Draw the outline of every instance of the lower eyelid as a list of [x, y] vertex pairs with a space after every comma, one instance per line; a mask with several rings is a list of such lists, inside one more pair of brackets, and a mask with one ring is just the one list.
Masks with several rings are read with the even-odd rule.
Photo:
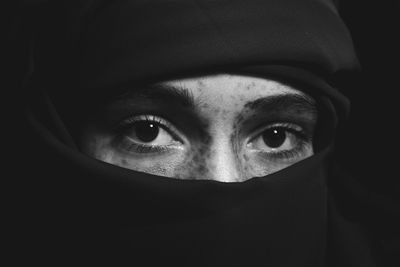
[[294, 148], [296, 149], [289, 150], [285, 150], [273, 153], [270, 153], [269, 156], [270, 158], [279, 159], [293, 159], [300, 158], [302, 155], [304, 151], [301, 150], [303, 149]]
[[119, 150], [124, 152], [131, 153], [140, 154], [145, 153], [149, 154], [162, 153], [168, 152], [172, 150], [183, 149], [182, 146], [177, 144], [161, 146], [159, 145], [149, 145], [136, 143], [128, 139], [130, 138], [123, 135], [115, 138], [114, 143], [113, 145]]
[[310, 143], [306, 141], [300, 140], [297, 146], [294, 148], [290, 150], [282, 150], [274, 152], [269, 152], [258, 150], [252, 150], [252, 153], [255, 153], [261, 157], [266, 159], [267, 160], [290, 160], [301, 159], [305, 157], [307, 153], [307, 151], [311, 150], [312, 152], [312, 147]]

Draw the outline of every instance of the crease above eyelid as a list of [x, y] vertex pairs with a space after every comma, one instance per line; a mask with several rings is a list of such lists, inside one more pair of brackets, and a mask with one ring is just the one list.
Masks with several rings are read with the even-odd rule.
[[303, 128], [297, 124], [284, 122], [272, 122], [274, 123], [269, 123], [263, 126], [261, 126], [255, 129], [255, 132], [261, 133], [266, 130], [277, 128], [282, 128], [286, 130], [290, 130], [298, 132], [302, 132], [303, 130]]
[[[262, 127], [262, 124], [284, 122], [300, 125], [304, 131], [308, 132], [308, 134], [312, 135], [318, 119], [318, 112], [315, 101], [307, 96], [294, 94], [289, 96], [281, 95], [258, 99], [252, 102], [248, 102], [244, 107], [244, 108], [235, 118], [235, 125], [242, 125], [240, 134], [245, 134], [245, 132], [250, 132]], [[272, 106], [277, 106], [279, 109], [272, 108]]]
[[138, 114], [145, 114], [145, 113], [160, 117], [168, 121], [178, 129], [180, 133], [183, 133], [191, 135], [195, 138], [200, 140], [209, 138], [206, 129], [209, 129], [209, 123], [192, 109], [184, 107], [183, 108], [179, 107], [171, 106], [167, 103], [154, 105], [148, 104], [144, 106], [142, 102], [139, 106], [132, 105], [120, 107], [116, 104], [111, 110], [110, 108], [104, 111], [106, 120], [104, 122], [106, 123], [106, 127], [115, 128], [112, 127], [128, 117]]

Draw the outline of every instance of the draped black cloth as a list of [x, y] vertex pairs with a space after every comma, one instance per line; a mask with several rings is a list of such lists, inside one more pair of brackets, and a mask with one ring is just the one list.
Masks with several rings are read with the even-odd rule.
[[[33, 73], [27, 91], [28, 98], [26, 115], [34, 157], [28, 166], [35, 179], [27, 183], [31, 186], [28, 216], [31, 220], [25, 246], [32, 248], [29, 257], [57, 265], [61, 263], [118, 265], [124, 263], [140, 266], [308, 266], [376, 266], [374, 253], [365, 228], [355, 219], [349, 219], [335, 199], [336, 181], [347, 177], [335, 166], [332, 155], [336, 127], [347, 117], [349, 103], [345, 96], [346, 79], [359, 69], [351, 38], [333, 3], [328, 0], [146, 0], [123, 0], [118, 1], [60, 1], [48, 3], [40, 9], [34, 31]], [[317, 129], [318, 152], [313, 156], [271, 175], [253, 178], [243, 183], [226, 183], [203, 180], [177, 180], [128, 170], [93, 159], [80, 152], [76, 145], [75, 128], [81, 113], [90, 109], [92, 101], [119, 93], [127, 85], [137, 85], [175, 78], [221, 72], [243, 74], [274, 79], [295, 85], [317, 99], [320, 113]]]

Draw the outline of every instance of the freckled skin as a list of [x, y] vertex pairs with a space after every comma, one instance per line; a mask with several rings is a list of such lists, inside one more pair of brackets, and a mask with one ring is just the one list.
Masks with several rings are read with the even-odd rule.
[[238, 165], [238, 170], [240, 174], [240, 177], [246, 177], [247, 173], [245, 164], [243, 164], [243, 160], [242, 158], [246, 155], [242, 152], [241, 148], [241, 144], [239, 140], [239, 133], [238, 124], [234, 124], [232, 130], [230, 137], [230, 142], [233, 149], [233, 152], [235, 156], [236, 161], [241, 164]]
[[137, 155], [131, 156], [116, 149], [110, 141], [112, 138], [111, 134], [101, 133], [94, 127], [89, 127], [85, 134], [83, 150], [88, 154], [101, 160], [123, 167], [153, 174], [181, 179], [209, 179], [218, 181], [231, 182], [244, 181], [255, 176], [262, 176], [272, 173], [313, 154], [311, 150], [306, 151], [303, 157], [290, 162], [281, 163], [269, 161], [255, 153], [249, 152], [241, 131], [242, 122], [249, 119], [253, 102], [260, 98], [279, 94], [290, 93], [303, 94], [290, 87], [271, 80], [239, 75], [220, 74], [216, 75], [200, 77], [163, 82], [163, 84], [179, 88], [187, 88], [193, 96], [195, 101], [195, 112], [207, 121], [202, 131], [206, 133], [201, 139], [196, 141], [190, 140], [182, 145], [181, 149], [160, 155], [149, 156], [143, 155]]
[[211, 163], [206, 160], [209, 158], [213, 151], [209, 151], [209, 147], [204, 146], [194, 149], [188, 153], [187, 157], [182, 165], [178, 166], [174, 171], [173, 177], [184, 179], [194, 179], [210, 176], [210, 170], [213, 168]]
[[181, 179], [189, 179], [187, 178], [195, 179], [198, 177], [205, 177], [209, 176], [209, 173], [212, 168], [212, 162], [207, 162], [207, 158], [208, 159], [212, 153], [211, 148], [212, 148], [211, 144], [212, 138], [208, 135], [202, 137], [202, 139], [199, 144], [193, 145], [187, 152], [186, 150], [185, 158], [184, 162], [175, 168], [172, 176]]

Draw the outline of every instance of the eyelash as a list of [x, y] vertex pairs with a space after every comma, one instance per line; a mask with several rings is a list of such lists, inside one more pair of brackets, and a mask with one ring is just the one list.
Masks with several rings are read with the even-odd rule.
[[[143, 121], [154, 123], [169, 133], [173, 138], [182, 142], [181, 138], [178, 136], [177, 131], [173, 125], [167, 121], [157, 116], [151, 115], [139, 115], [127, 118], [117, 125], [116, 130], [118, 138], [116, 139], [119, 146], [124, 148], [126, 151], [146, 154], [147, 153], [161, 153], [169, 150], [168, 146], [153, 145], [134, 143], [126, 138], [126, 131], [131, 127], [134, 122]], [[257, 131], [255, 135], [249, 140], [253, 140], [261, 135], [266, 130], [273, 128], [281, 128], [290, 133], [295, 135], [297, 139], [297, 145], [294, 149], [271, 152], [259, 152], [262, 156], [267, 156], [269, 160], [279, 161], [277, 160], [297, 158], [300, 157], [305, 148], [310, 141], [311, 138], [301, 128], [290, 123], [274, 123]]]
[[160, 153], [165, 151], [169, 148], [164, 147], [166, 146], [161, 146], [147, 145], [137, 144], [127, 140], [126, 138], [122, 137], [120, 143], [121, 141], [120, 146], [125, 147], [123, 148], [129, 152], [135, 151], [137, 153]]
[[302, 154], [307, 143], [303, 141], [300, 141], [299, 145], [295, 148], [291, 150], [284, 150], [276, 152], [268, 152], [268, 155], [269, 159], [276, 160], [286, 159], [299, 158]]
[[135, 143], [127, 139], [126, 135], [126, 131], [136, 122], [143, 121], [157, 124], [161, 128], [168, 132], [173, 138], [181, 142], [183, 142], [176, 132], [178, 132], [173, 125], [160, 117], [153, 115], [147, 115], [137, 115], [126, 118], [115, 127], [115, 132], [117, 132], [117, 145], [124, 148], [125, 151], [131, 152], [133, 151], [137, 153], [158, 153], [165, 152], [169, 149], [168, 146], [152, 145]]

